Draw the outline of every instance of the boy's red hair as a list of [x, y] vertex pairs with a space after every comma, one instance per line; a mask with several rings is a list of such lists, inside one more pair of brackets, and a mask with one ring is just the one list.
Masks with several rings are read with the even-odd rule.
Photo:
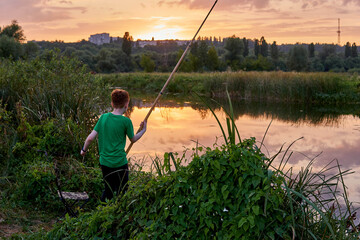
[[126, 90], [118, 89], [114, 89], [111, 94], [111, 98], [114, 108], [123, 108], [125, 105], [129, 100], [130, 99], [129, 94]]

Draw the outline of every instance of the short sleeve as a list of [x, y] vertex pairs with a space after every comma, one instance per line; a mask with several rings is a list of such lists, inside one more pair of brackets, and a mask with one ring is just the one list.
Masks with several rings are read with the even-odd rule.
[[102, 119], [102, 116], [104, 115], [101, 115], [94, 128], [95, 131], [98, 132], [99, 132], [100, 124], [102, 123], [100, 123]]
[[129, 119], [126, 130], [126, 133], [129, 139], [132, 139], [134, 136], [134, 131], [132, 121]]

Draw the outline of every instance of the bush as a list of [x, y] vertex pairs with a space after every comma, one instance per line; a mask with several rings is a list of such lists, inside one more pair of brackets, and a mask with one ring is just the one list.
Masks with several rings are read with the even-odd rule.
[[254, 236], [258, 236], [263, 239], [284, 238], [289, 237], [291, 233], [290, 214], [282, 207], [284, 192], [280, 186], [283, 179], [267, 169], [264, 156], [254, 145], [254, 138], [230, 148], [207, 149], [204, 155], [195, 157], [187, 167], [182, 167], [169, 175], [150, 179], [144, 184], [137, 184], [136, 188], [131, 188], [122, 198], [110, 205], [90, 213], [83, 214], [77, 219], [68, 219], [63, 223], [56, 226], [45, 238], [51, 239], [74, 238], [87, 238], [94, 237], [105, 238], [116, 237], [120, 238], [153, 239], [191, 238], [196, 239], [221, 238], [235, 238], [250, 239]]

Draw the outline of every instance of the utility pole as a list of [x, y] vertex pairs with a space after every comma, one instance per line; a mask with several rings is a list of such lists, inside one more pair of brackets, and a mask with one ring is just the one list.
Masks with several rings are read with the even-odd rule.
[[340, 47], [340, 32], [341, 34], [340, 27], [340, 18], [338, 18], [338, 32], [337, 30], [338, 36], [338, 44]]

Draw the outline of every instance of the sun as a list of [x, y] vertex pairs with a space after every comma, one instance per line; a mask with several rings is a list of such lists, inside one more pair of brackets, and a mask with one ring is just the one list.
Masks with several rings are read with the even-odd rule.
[[155, 25], [152, 30], [152, 31], [145, 32], [138, 35], [137, 36], [138, 39], [145, 40], [151, 40], [153, 37], [154, 39], [155, 40], [176, 39], [180, 39], [181, 38], [181, 34], [180, 34], [183, 30], [182, 28], [178, 27], [167, 28], [166, 25], [162, 24], [160, 25]]

